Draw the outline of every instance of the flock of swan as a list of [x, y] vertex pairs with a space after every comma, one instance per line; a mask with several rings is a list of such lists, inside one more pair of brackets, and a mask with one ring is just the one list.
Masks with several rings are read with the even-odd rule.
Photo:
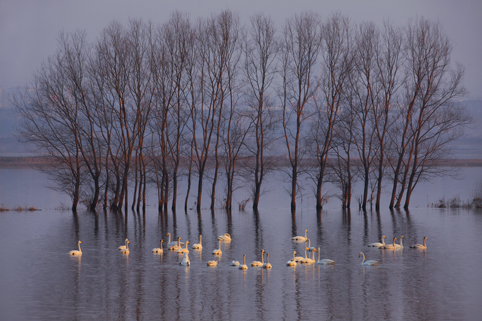
[[[304, 236], [296, 236], [290, 239], [296, 243], [305, 243], [304, 252], [305, 256], [298, 256], [296, 251], [293, 252], [293, 258], [287, 261], [286, 265], [293, 267], [299, 263], [308, 265], [310, 264], [333, 265], [335, 262], [331, 259], [321, 259], [320, 248], [311, 247], [311, 241], [307, 236], [308, 230], [305, 230]], [[177, 241], [171, 241], [171, 234], [167, 233], [168, 238], [167, 247], [168, 250], [183, 255], [180, 265], [186, 266], [190, 266], [189, 251], [188, 246], [190, 243], [189, 241], [181, 242], [181, 237], [177, 237]], [[391, 250], [399, 250], [403, 249], [403, 241], [404, 237], [402, 234], [399, 245], [396, 243], [397, 237], [393, 237], [393, 244], [385, 244], [386, 235], [382, 237], [382, 242], [370, 243], [367, 247], [376, 247], [380, 249]], [[250, 267], [260, 267], [271, 270], [272, 266], [269, 262], [269, 253], [266, 253], [266, 263], [264, 260], [266, 250], [262, 249], [261, 254], [261, 261], [253, 261]], [[213, 250], [212, 254], [219, 257], [222, 256], [221, 243], [231, 243], [231, 238], [230, 234], [226, 233], [218, 237], [218, 248]], [[364, 252], [360, 252], [358, 257], [362, 257], [362, 266], [374, 266], [378, 265], [378, 261], [374, 260], [366, 260]], [[126, 237], [124, 245], [119, 246], [118, 250], [121, 254], [126, 255], [130, 254], [129, 247], [130, 241]], [[239, 261], [232, 261], [230, 265], [238, 267], [241, 270], [247, 270], [246, 259], [246, 254], [244, 254], [242, 266]], [[416, 244], [409, 247], [411, 248], [423, 250], [427, 249], [426, 241], [427, 237], [423, 237], [423, 244]], [[74, 256], [81, 256], [82, 252], [80, 244], [82, 243], [79, 239], [78, 244], [78, 250], [71, 250], [68, 254]], [[164, 240], [160, 239], [160, 248], [153, 248], [151, 253], [158, 254], [164, 253], [163, 244]], [[193, 244], [192, 249], [199, 251], [203, 250], [202, 241], [202, 235], [200, 235], [199, 243]], [[218, 260], [209, 260], [206, 265], [213, 267], [218, 265]], [[318, 261], [315, 260], [315, 252], [318, 252]], [[307, 253], [311, 251], [311, 256]]]

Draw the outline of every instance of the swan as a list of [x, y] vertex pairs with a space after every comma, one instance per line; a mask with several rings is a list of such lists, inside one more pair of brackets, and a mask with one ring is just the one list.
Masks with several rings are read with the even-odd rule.
[[403, 247], [403, 241], [404, 237], [405, 236], [401, 235], [400, 242], [400, 244], [395, 244], [395, 250], [399, 250], [403, 249], [404, 245]]
[[207, 266], [213, 267], [217, 266], [218, 262], [219, 261], [213, 260], [207, 262]]
[[230, 234], [226, 233], [225, 234], [218, 236], [218, 240], [221, 240], [223, 242], [231, 242], [231, 238]]
[[240, 264], [239, 269], [243, 270], [247, 270], [248, 268], [248, 266], [246, 264], [246, 254], [244, 254], [243, 259], [243, 265], [241, 265]]
[[195, 249], [201, 250], [202, 248], [202, 235], [200, 235], [200, 239], [199, 243], [197, 243], [192, 245], [192, 248]]
[[80, 245], [82, 243], [79, 239], [78, 244], [78, 248], [80, 249], [76, 250], [73, 250], [68, 253], [70, 255], [77, 256], [81, 256], [82, 254], [81, 248]]
[[295, 258], [296, 252], [295, 250], [293, 253], [293, 259], [288, 261], [286, 265], [289, 266], [295, 266], [297, 265], [296, 256]]
[[267, 269], [271, 269], [272, 267], [272, 266], [269, 262], [269, 253], [267, 253], [267, 261], [263, 266], [263, 268]]
[[382, 243], [378, 242], [372, 243], [370, 243], [366, 246], [371, 247], [378, 247], [385, 246], [385, 242], [386, 236], [383, 236], [382, 239]]
[[186, 241], [186, 247], [184, 248], [179, 248], [181, 249], [177, 250], [177, 253], [181, 254], [188, 253], [189, 253], [188, 247], [189, 241]]
[[315, 248], [312, 252], [313, 256], [313, 258], [310, 258], [306, 256], [306, 251], [310, 248], [306, 247], [305, 250], [305, 258], [300, 262], [303, 264], [311, 264], [315, 263], [314, 256], [314, 252], [318, 251]]
[[305, 230], [305, 234], [304, 238], [303, 236], [296, 236], [290, 239], [293, 241], [298, 242], [305, 242], [307, 239], [307, 234], [308, 230]]
[[123, 250], [127, 248], [127, 243], [129, 242], [127, 238], [125, 240], [125, 245], [121, 246], [118, 247], [119, 252], [120, 251]]
[[234, 261], [234, 259], [231, 263], [231, 266], [239, 266], [240, 264], [240, 262], [238, 261]]
[[219, 240], [219, 249], [217, 249], [213, 250], [212, 254], [217, 255], [222, 255], [221, 246], [221, 240]]
[[160, 243], [160, 248], [154, 248], [152, 249], [152, 253], [163, 253], [163, 249], [162, 247], [163, 241], [161, 238]]
[[363, 259], [361, 264], [364, 265], [370, 266], [374, 266], [378, 265], [378, 261], [374, 260], [371, 260], [365, 261], [365, 256], [363, 252], [360, 252], [359, 257], [362, 256], [363, 256]]
[[180, 261], [180, 265], [186, 266], [190, 266], [190, 258], [189, 260], [188, 252], [186, 252], [185, 251], [184, 256], [181, 262]]
[[393, 244], [387, 244], [384, 246], [378, 247], [381, 249], [395, 250], [395, 242], [397, 239], [395, 236], [393, 239]]
[[[295, 258], [294, 256], [294, 261], [298, 263], [302, 261], [302, 260], [306, 258], [302, 256], [296, 256]], [[296, 251], [295, 252], [296, 254]]]
[[[171, 243], [171, 235], [172, 234], [168, 233], [165, 235], [169, 237], [167, 245], [168, 247], [178, 245], [178, 241], [172, 241]], [[184, 242], [179, 242], [181, 243], [180, 246], [184, 246], [185, 245]]]
[[320, 247], [318, 247], [318, 261], [315, 263], [319, 264], [330, 265], [334, 265], [335, 262], [333, 260], [329, 259], [321, 259], [320, 261]]
[[[181, 239], [181, 237], [178, 237], [178, 240], [176, 244], [175, 245], [171, 245], [168, 247], [169, 251], [176, 251], [182, 248], [180, 247], [182, 246], [180, 241]], [[183, 242], [182, 244], [184, 244]]]
[[263, 248], [261, 252], [262, 256], [262, 260], [261, 262], [259, 261], [253, 261], [251, 264], [252, 267], [262, 267], [264, 264], [264, 254], [263, 254], [265, 250]]
[[423, 239], [423, 245], [421, 244], [416, 244], [409, 247], [412, 248], [424, 250], [427, 248], [426, 243], [427, 236], [426, 238], [426, 235]]
[[127, 241], [126, 245], [126, 249], [121, 250], [121, 254], [128, 255], [130, 252], [128, 246], [129, 243], [130, 245], [130, 241]]

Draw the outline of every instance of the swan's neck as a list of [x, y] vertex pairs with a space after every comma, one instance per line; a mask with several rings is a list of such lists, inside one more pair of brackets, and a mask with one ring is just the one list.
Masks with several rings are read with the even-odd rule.
[[264, 251], [262, 251], [262, 263], [264, 263]]
[[219, 242], [219, 250], [221, 250], [221, 240], [219, 240], [218, 244]]
[[245, 259], [246, 261], [246, 255], [244, 255], [243, 260], [243, 265], [246, 265]]
[[169, 232], [168, 235], [169, 239], [168, 237], [168, 243], [172, 242], [171, 241], [171, 236]]
[[424, 247], [426, 247], [426, 239], [425, 237], [423, 243]]
[[307, 249], [305, 247], [305, 258], [307, 258]]
[[293, 252], [293, 261], [295, 261], [295, 252]]
[[382, 237], [382, 244], [385, 245], [385, 239], [386, 238]]
[[267, 255], [267, 264], [269, 264], [269, 252]]
[[363, 257], [362, 262], [363, 264], [365, 260], [365, 256], [364, 253], [361, 253], [362, 257]]
[[400, 241], [400, 245], [403, 246], [403, 238], [401, 238]]
[[202, 235], [200, 235], [200, 245], [202, 242]]
[[305, 238], [307, 238], [307, 230], [305, 230]]
[[78, 244], [79, 251], [81, 251], [80, 241]]

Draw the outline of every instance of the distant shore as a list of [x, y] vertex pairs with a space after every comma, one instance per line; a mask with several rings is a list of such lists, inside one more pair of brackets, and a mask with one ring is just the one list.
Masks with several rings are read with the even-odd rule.
[[[41, 167], [50, 164], [52, 164], [53, 158], [49, 156], [0, 156], [0, 168], [32, 168]], [[438, 161], [438, 166], [472, 167], [482, 167], [482, 159], [450, 159], [446, 160]], [[277, 158], [277, 163], [282, 166], [283, 161], [283, 157]]]

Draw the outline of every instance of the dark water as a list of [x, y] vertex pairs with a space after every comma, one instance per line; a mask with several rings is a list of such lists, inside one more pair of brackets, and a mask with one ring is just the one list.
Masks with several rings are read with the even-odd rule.
[[[254, 320], [311, 320], [315, 319], [354, 320], [479, 320], [482, 313], [482, 242], [479, 235], [482, 230], [482, 213], [473, 211], [421, 208], [392, 213], [388, 211], [362, 213], [353, 209], [349, 215], [336, 208], [325, 210], [318, 214], [309, 208], [301, 208], [294, 219], [289, 210], [279, 205], [263, 208], [256, 216], [252, 211], [227, 213], [221, 210], [212, 213], [204, 209], [199, 216], [195, 211], [160, 214], [151, 206], [145, 214], [130, 212], [125, 214], [79, 212], [77, 216], [67, 211], [53, 210], [60, 199], [49, 199], [44, 189], [20, 182], [31, 178], [32, 174], [16, 180], [21, 189], [17, 191], [18, 203], [22, 206], [21, 195], [32, 187], [32, 202], [52, 204], [50, 208], [37, 212], [0, 212], [0, 320], [128, 320], [137, 319]], [[285, 265], [294, 251], [303, 252], [303, 245], [290, 242], [290, 237], [303, 234], [306, 228], [312, 245], [321, 247], [321, 257], [335, 260], [335, 266], [302, 265], [292, 268]], [[190, 250], [191, 267], [178, 266], [182, 256], [166, 250], [161, 256], [152, 254], [151, 249], [159, 246], [159, 239], [169, 232], [195, 244], [203, 234], [203, 251]], [[233, 260], [241, 260], [246, 253], [248, 263], [259, 259], [262, 248], [270, 254], [271, 271], [251, 267], [245, 272], [228, 265]], [[378, 241], [383, 234], [389, 239], [395, 236], [405, 235], [403, 251], [386, 251], [366, 247], [367, 243]], [[205, 264], [214, 257], [211, 252], [218, 247], [217, 236], [224, 233], [232, 234], [232, 243], [222, 245], [223, 254], [217, 267], [211, 268]], [[358, 255], [362, 250], [368, 258], [380, 261], [377, 267], [362, 267]], [[424, 236], [428, 236], [426, 252], [410, 249], [407, 245], [421, 242]], [[127, 236], [130, 241], [130, 256], [123, 256], [117, 250]], [[67, 252], [76, 248], [79, 238], [82, 242], [82, 258], [70, 257]], [[2, 201], [8, 190], [2, 179]], [[12, 174], [3, 172], [1, 179]]]

